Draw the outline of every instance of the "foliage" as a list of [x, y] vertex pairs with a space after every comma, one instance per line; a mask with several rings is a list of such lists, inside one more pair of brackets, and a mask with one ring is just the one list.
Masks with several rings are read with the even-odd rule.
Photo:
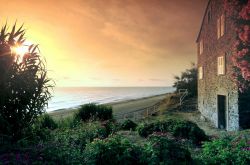
[[228, 136], [217, 139], [210, 142], [206, 142], [203, 146], [202, 152], [200, 154], [197, 158], [197, 162], [200, 162], [200, 164], [239, 164], [241, 165], [250, 164], [250, 142], [249, 135], [248, 133], [248, 137], [243, 135], [236, 136]]
[[148, 139], [149, 142], [145, 145], [145, 150], [147, 154], [145, 154], [147, 161], [156, 164], [162, 164], [160, 163], [167, 164], [188, 164], [192, 161], [191, 156], [188, 150], [182, 147], [177, 143], [173, 140], [168, 139], [167, 137], [156, 135], [150, 135]]
[[121, 126], [121, 129], [126, 130], [135, 130], [135, 129], [137, 126], [137, 124], [131, 120], [129, 119], [128, 119], [124, 121]]
[[15, 47], [23, 45], [25, 41], [24, 37], [25, 33], [22, 26], [18, 29], [16, 29], [16, 23], [10, 32], [8, 32], [6, 24], [1, 30], [0, 33], [0, 74], [1, 72], [0, 81], [0, 115], [1, 121], [0, 126], [4, 123], [5, 127], [0, 129], [0, 134], [11, 136], [13, 141], [17, 141], [17, 140], [22, 138], [24, 133], [25, 129], [34, 123], [37, 116], [43, 113], [45, 109], [44, 108], [51, 97], [49, 90], [52, 86], [50, 84], [50, 79], [47, 78], [47, 74], [46, 67], [44, 62], [41, 58], [38, 52], [38, 45], [30, 45], [27, 53], [22, 57], [13, 50]]
[[47, 128], [53, 130], [57, 128], [58, 126], [57, 124], [52, 117], [48, 114], [44, 114], [39, 117], [39, 121], [38, 121], [41, 127], [43, 128]]
[[0, 164], [80, 164], [82, 159], [83, 159], [83, 156], [80, 151], [79, 148], [75, 148], [75, 147], [63, 142], [59, 143], [52, 142], [46, 141], [47, 142], [42, 142], [29, 148], [19, 148], [19, 150], [13, 150], [6, 152], [2, 154], [0, 152]]
[[110, 135], [113, 134], [119, 130], [120, 129], [120, 125], [113, 119], [109, 119], [111, 120], [102, 121], [101, 123], [104, 128], [105, 126], [106, 132], [109, 136]]
[[56, 122], [58, 126], [59, 129], [72, 128], [72, 129], [79, 126], [81, 124], [80, 119], [79, 119], [74, 116], [66, 116], [68, 117], [63, 117], [57, 120]]
[[233, 53], [231, 58], [234, 67], [234, 71], [233, 75], [232, 75], [238, 86], [240, 91], [243, 92], [248, 88], [250, 87], [250, 57], [249, 59], [250, 51], [250, 1], [246, 0], [224, 0], [224, 5], [228, 15], [234, 23], [235, 28], [236, 38], [233, 48]]
[[140, 159], [141, 152], [141, 148], [131, 143], [126, 139], [119, 136], [113, 136], [103, 140], [97, 139], [96, 139], [91, 143], [87, 144], [87, 145], [84, 152], [85, 157], [84, 160], [84, 164], [90, 165], [99, 164], [119, 164], [123, 165], [136, 164], [142, 164], [141, 160]]
[[199, 128], [196, 124], [189, 121], [180, 120], [174, 119], [168, 119], [164, 121], [159, 121], [147, 124], [147, 123], [142, 124], [138, 126], [138, 129], [137, 129], [140, 136], [146, 137], [154, 132], [167, 132], [171, 133], [174, 137], [178, 137], [190, 140], [194, 143], [196, 144], [200, 144], [203, 141], [208, 140], [208, 138], [205, 134], [203, 130]]
[[147, 143], [143, 147], [136, 144], [133, 144], [125, 138], [117, 135], [114, 136], [111, 136], [104, 140], [96, 139], [91, 143], [88, 143], [85, 149], [84, 153], [85, 157], [84, 160], [84, 164], [144, 164], [148, 164], [152, 165], [157, 164], [186, 164], [190, 162], [191, 158], [190, 153], [186, 149], [182, 147], [172, 140], [167, 139], [169, 138], [158, 136], [150, 136]]
[[[33, 145], [28, 143], [28, 146], [20, 147], [12, 147], [8, 149], [3, 152], [2, 153], [0, 149], [0, 164], [4, 162], [9, 162], [5, 164], [67, 164], [82, 164], [83, 159], [84, 155], [83, 152], [85, 148], [86, 144], [91, 143], [95, 138], [101, 139], [105, 139], [108, 135], [106, 130], [101, 123], [96, 122], [86, 123], [79, 125], [74, 128], [68, 128], [52, 130], [46, 129], [40, 129], [50, 131], [45, 133], [52, 134], [47, 138], [42, 138], [39, 142], [35, 141]], [[23, 163], [27, 161], [29, 163]]]
[[191, 68], [190, 69], [186, 69], [185, 71], [181, 73], [181, 76], [176, 76], [174, 77], [175, 81], [173, 87], [175, 87], [177, 91], [180, 89], [187, 89], [190, 97], [197, 96], [197, 69], [195, 65], [196, 64], [192, 64]]
[[78, 112], [75, 114], [75, 118], [76, 120], [79, 119], [83, 121], [94, 120], [108, 120], [113, 118], [112, 113], [112, 107], [109, 107], [104, 105], [88, 104], [84, 104], [86, 105], [82, 105]]

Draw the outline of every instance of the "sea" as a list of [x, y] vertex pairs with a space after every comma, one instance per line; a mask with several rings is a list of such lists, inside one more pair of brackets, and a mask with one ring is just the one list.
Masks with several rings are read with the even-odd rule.
[[175, 91], [175, 88], [171, 87], [55, 87], [52, 93], [52, 99], [48, 102], [47, 112], [63, 109], [70, 108], [75, 108], [81, 105], [89, 103], [103, 104], [107, 103], [123, 101], [130, 100], [147, 97], [164, 94], [169, 93]]

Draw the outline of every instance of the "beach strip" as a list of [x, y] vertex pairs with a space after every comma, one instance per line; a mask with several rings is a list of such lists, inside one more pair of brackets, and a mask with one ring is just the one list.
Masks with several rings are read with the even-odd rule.
[[[132, 112], [136, 110], [145, 108], [153, 105], [159, 102], [169, 96], [169, 93], [166, 94], [158, 95], [147, 97], [130, 100], [115, 102], [113, 102], [105, 104], [105, 105], [110, 106], [112, 106], [114, 115], [116, 114]], [[49, 112], [50, 115], [55, 118], [60, 118], [70, 116], [74, 114], [78, 109], [79, 108], [69, 108], [67, 109], [62, 109], [54, 111]]]

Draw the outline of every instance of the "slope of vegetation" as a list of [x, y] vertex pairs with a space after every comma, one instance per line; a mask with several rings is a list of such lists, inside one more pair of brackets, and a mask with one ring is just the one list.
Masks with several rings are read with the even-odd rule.
[[[245, 131], [225, 136], [215, 138], [206, 136], [202, 130], [195, 124], [189, 121], [179, 119], [153, 120], [149, 123], [140, 122], [135, 130], [129, 129], [128, 133], [123, 130], [126, 125], [134, 127], [135, 123], [127, 120], [122, 123], [117, 123], [114, 119], [102, 120], [95, 120], [91, 117], [86, 121], [80, 121], [76, 118], [66, 118], [56, 121], [48, 115], [42, 115], [32, 127], [30, 137], [21, 140], [15, 143], [7, 142], [1, 144], [0, 155], [0, 164], [36, 164], [129, 164], [220, 164], [221, 161], [225, 164], [233, 162], [233, 164], [248, 164], [250, 160], [250, 142], [249, 131]], [[134, 137], [138, 136], [139, 139], [132, 141], [128, 134]], [[143, 135], [142, 139], [137, 135]], [[92, 105], [95, 109], [98, 106]]]

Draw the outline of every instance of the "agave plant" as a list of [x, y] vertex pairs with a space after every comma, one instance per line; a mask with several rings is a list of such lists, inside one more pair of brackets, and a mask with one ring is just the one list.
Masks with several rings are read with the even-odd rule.
[[6, 24], [0, 31], [0, 101], [0, 134], [11, 136], [12, 140], [16, 141], [24, 136], [25, 132], [24, 130], [30, 126], [33, 123], [37, 116], [44, 112], [47, 105], [48, 101], [51, 97], [50, 90], [53, 86], [51, 83], [51, 79], [47, 78], [47, 73], [46, 66], [44, 62], [39, 53], [38, 45], [29, 45], [27, 51], [24, 56], [20, 56], [17, 52], [13, 51], [16, 47], [24, 45], [25, 39], [25, 31], [22, 26], [16, 29], [16, 23], [9, 32]]

